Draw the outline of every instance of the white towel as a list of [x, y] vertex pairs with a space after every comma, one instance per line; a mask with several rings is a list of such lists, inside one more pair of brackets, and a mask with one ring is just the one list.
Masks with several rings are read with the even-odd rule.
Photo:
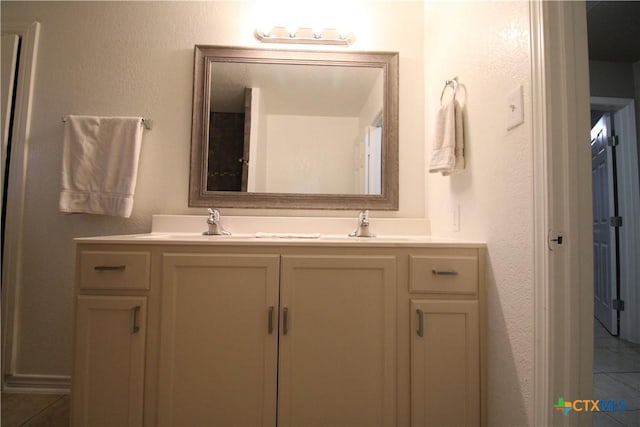
[[78, 212], [116, 216], [128, 218], [131, 214], [142, 140], [143, 126], [141, 117], [115, 117], [67, 116], [64, 134], [62, 169], [62, 187], [59, 204], [60, 211], [72, 213]]
[[432, 143], [431, 158], [429, 168], [429, 172], [434, 173], [440, 172], [445, 176], [454, 174], [463, 171], [465, 166], [464, 155], [464, 140], [462, 110], [460, 106], [454, 98], [439, 109], [435, 123], [434, 138]]

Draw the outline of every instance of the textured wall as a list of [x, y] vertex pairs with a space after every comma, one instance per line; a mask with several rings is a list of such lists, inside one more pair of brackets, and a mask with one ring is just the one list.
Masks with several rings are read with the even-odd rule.
[[[486, 240], [488, 247], [488, 417], [489, 425], [531, 425], [532, 416], [533, 370], [533, 218], [532, 139], [530, 93], [531, 76], [530, 55], [529, 6], [527, 2], [425, 2], [425, 130], [428, 151], [433, 130], [433, 122], [445, 80], [458, 76], [460, 84], [457, 98], [465, 108], [465, 121], [467, 170], [459, 176], [447, 177], [428, 174], [426, 179], [427, 213], [434, 235]], [[520, 85], [524, 87], [525, 123], [509, 132], [506, 128], [507, 95]], [[460, 232], [452, 232], [452, 209], [459, 204], [461, 213]]]
[[[193, 62], [194, 44], [211, 44], [257, 46], [253, 33], [259, 18], [253, 2], [1, 2], [2, 22], [40, 21], [41, 29], [35, 88], [26, 195], [26, 208], [22, 254], [23, 276], [19, 285], [20, 299], [17, 308], [18, 329], [15, 343], [17, 354], [17, 374], [50, 375], [68, 375], [71, 371], [73, 263], [73, 236], [149, 232], [152, 214], [202, 214], [202, 210], [187, 208], [191, 125]], [[154, 120], [154, 129], [145, 133], [133, 213], [129, 220], [89, 215], [64, 215], [58, 212], [58, 203], [63, 125], [60, 118], [69, 114], [122, 115], [141, 115]], [[375, 213], [380, 216], [424, 217], [423, 109], [423, 5], [419, 2], [374, 2], [348, 16], [358, 19], [358, 38], [351, 50], [400, 51], [400, 208], [399, 212]], [[224, 210], [222, 214], [279, 215], [338, 215], [331, 212], [243, 211]], [[352, 212], [340, 212], [339, 215], [356, 215]]]
[[[334, 193], [353, 193], [356, 187], [354, 169], [358, 165], [354, 148], [354, 142], [358, 135], [358, 117], [332, 117], [277, 115], [269, 115], [267, 119], [267, 173], [265, 187], [267, 192]], [[291, 174], [282, 173], [289, 170]]]

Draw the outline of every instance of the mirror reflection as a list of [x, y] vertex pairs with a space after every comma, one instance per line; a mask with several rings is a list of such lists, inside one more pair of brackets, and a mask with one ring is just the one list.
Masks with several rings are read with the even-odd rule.
[[398, 117], [398, 53], [376, 52], [347, 52], [259, 49], [197, 45], [195, 50], [194, 89], [191, 171], [189, 205], [193, 206], [346, 209], [397, 209], [398, 171], [397, 121]]
[[224, 62], [212, 61], [209, 70], [211, 77], [207, 191], [238, 191], [280, 193], [332, 194], [381, 194], [381, 148], [383, 125], [383, 73], [382, 68], [237, 62]]

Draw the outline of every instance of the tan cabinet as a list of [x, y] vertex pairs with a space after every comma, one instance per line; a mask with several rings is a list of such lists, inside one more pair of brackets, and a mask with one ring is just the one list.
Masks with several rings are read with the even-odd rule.
[[280, 330], [278, 416], [278, 426], [387, 426], [396, 424], [396, 258], [392, 256], [282, 256], [281, 296], [282, 326]]
[[73, 379], [73, 389], [72, 424], [78, 426], [141, 426], [143, 419], [143, 394], [145, 361], [146, 311], [146, 297], [92, 296], [77, 296], [75, 363]]
[[75, 359], [72, 394], [72, 418], [74, 425], [147, 426], [381, 426], [483, 425], [486, 418], [484, 260], [483, 245], [368, 243], [358, 240], [346, 245], [278, 242], [188, 244], [114, 242], [82, 239], [77, 246]]
[[412, 426], [472, 426], [480, 424], [480, 376], [478, 303], [474, 301], [445, 301], [411, 300], [411, 310], [414, 314], [412, 323], [413, 337], [411, 341], [411, 390]]
[[192, 254], [164, 254], [163, 260], [158, 397], [158, 421], [160, 425], [254, 426], [276, 425], [276, 404], [278, 408], [278, 426], [342, 425], [391, 425], [395, 419], [395, 257], [358, 257]]
[[482, 291], [478, 251], [460, 251], [454, 254], [434, 252], [410, 256], [411, 368], [411, 426], [477, 426], [483, 424], [481, 407], [483, 399], [481, 384], [482, 367], [481, 338], [483, 331], [481, 323], [480, 295]]
[[164, 254], [162, 258], [163, 274], [161, 303], [158, 389], [158, 425], [165, 426], [264, 426], [275, 425], [277, 376], [277, 322], [279, 259], [278, 255]]
[[147, 318], [150, 265], [150, 253], [146, 251], [96, 250], [86, 248], [77, 251], [74, 367], [72, 379], [72, 395], [71, 416], [72, 426], [143, 426], [143, 408], [146, 360]]

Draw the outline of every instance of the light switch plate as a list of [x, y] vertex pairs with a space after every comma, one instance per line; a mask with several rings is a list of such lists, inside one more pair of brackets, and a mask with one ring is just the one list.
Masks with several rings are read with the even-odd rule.
[[455, 232], [460, 232], [460, 206], [461, 205], [457, 204], [452, 207], [452, 231]]
[[523, 87], [520, 85], [507, 96], [507, 130], [511, 130], [518, 126], [524, 122], [523, 101]]

